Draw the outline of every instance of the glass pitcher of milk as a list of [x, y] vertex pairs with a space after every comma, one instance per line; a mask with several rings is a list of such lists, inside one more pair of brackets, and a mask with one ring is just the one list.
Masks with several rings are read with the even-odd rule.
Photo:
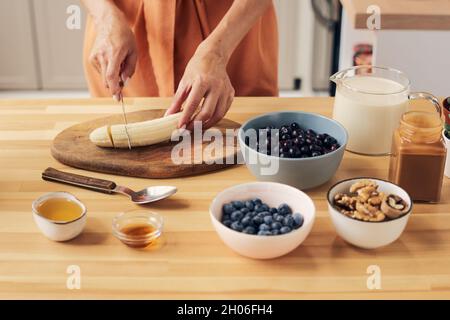
[[404, 73], [395, 69], [371, 66], [359, 66], [340, 71], [329, 79], [337, 84], [333, 115], [334, 119], [339, 122], [347, 129], [349, 136], [347, 150], [356, 153], [367, 155], [385, 155], [390, 154], [393, 134], [398, 125], [402, 115], [408, 110], [409, 100], [418, 99], [426, 99], [431, 101], [440, 113], [441, 109], [438, 99], [430, 94], [422, 92], [411, 93], [409, 80]]

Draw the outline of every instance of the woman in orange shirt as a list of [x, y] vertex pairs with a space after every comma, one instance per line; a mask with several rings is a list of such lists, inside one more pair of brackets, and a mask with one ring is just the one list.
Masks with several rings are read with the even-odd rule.
[[[202, 121], [207, 129], [223, 118], [230, 106], [235, 95], [240, 96], [276, 96], [278, 92], [277, 76], [278, 58], [278, 44], [276, 19], [272, 0], [82, 0], [89, 13], [86, 31], [84, 51], [85, 70], [91, 94], [95, 96], [112, 96], [118, 99], [123, 94], [129, 96], [175, 96], [167, 114], [183, 111], [179, 126], [186, 125], [190, 127], [193, 121]], [[125, 84], [123, 91], [120, 85], [121, 79]], [[195, 113], [201, 103], [201, 110]]]

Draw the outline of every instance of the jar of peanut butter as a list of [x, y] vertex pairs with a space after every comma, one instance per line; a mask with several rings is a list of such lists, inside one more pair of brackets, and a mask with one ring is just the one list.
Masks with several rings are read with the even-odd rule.
[[399, 128], [394, 133], [389, 173], [389, 180], [406, 190], [414, 201], [418, 201], [436, 203], [440, 201], [446, 155], [446, 148], [442, 136], [442, 129], [443, 125], [439, 114], [420, 111], [412, 111], [404, 114], [401, 119]]

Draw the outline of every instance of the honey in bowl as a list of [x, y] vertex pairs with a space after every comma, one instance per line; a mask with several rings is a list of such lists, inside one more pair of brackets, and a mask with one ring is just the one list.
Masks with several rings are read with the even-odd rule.
[[159, 214], [142, 210], [134, 210], [118, 214], [113, 220], [112, 226], [113, 228], [113, 234], [122, 242], [128, 246], [134, 248], [143, 248], [150, 245], [158, 247], [159, 239], [161, 235], [163, 227], [163, 219]]
[[61, 222], [68, 222], [73, 221], [79, 218], [83, 214], [83, 209], [76, 203], [66, 198], [50, 198], [38, 204], [37, 209], [38, 213], [43, 217], [49, 220]]

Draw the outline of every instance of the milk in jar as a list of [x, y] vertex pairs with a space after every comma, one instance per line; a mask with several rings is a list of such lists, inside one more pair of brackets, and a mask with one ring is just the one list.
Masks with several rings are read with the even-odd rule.
[[394, 131], [398, 127], [401, 117], [407, 110], [409, 102], [408, 97], [409, 87], [394, 80], [368, 74], [370, 75], [354, 75], [353, 77], [343, 78], [338, 81], [333, 114], [333, 118], [342, 124], [348, 132], [349, 138], [347, 149], [353, 152], [371, 155], [378, 155], [387, 154], [391, 151], [391, 147]]

